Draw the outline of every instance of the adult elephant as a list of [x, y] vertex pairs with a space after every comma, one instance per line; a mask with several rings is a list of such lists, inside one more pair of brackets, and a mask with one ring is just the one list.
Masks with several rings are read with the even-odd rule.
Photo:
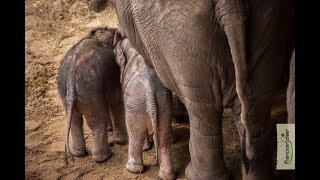
[[279, 86], [281, 73], [285, 61], [290, 59], [293, 43], [294, 0], [270, 0], [266, 1], [252, 0], [131, 0], [114, 0], [120, 24], [124, 32], [134, 46], [154, 67], [162, 83], [177, 94], [186, 107], [190, 121], [190, 137], [189, 148], [191, 161], [186, 168], [185, 172], [188, 179], [229, 179], [223, 156], [222, 131], [222, 113], [224, 107], [232, 107], [242, 146], [242, 163], [243, 179], [272, 179], [273, 170], [271, 154], [272, 124], [270, 120], [272, 96]]

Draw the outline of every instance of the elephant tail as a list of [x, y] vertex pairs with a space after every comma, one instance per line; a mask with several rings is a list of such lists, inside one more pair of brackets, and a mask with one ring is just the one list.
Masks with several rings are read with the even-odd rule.
[[147, 107], [147, 111], [151, 119], [151, 121], [154, 133], [154, 140], [156, 156], [156, 162], [157, 166], [159, 164], [158, 147], [158, 125], [157, 118], [158, 120], [157, 107], [157, 102], [155, 98], [156, 95], [155, 94], [153, 90], [152, 92], [151, 86], [149, 83], [146, 87], [146, 91]]
[[[253, 153], [251, 127], [249, 123], [248, 112], [249, 114], [249, 102], [248, 97], [246, 93], [247, 75], [247, 71], [245, 41], [245, 35], [244, 30], [242, 31], [244, 32], [232, 38], [228, 37], [229, 42], [233, 61], [235, 70], [236, 86], [236, 91], [240, 101], [241, 106], [241, 110], [240, 119], [246, 133], [245, 139], [246, 138], [245, 144], [246, 148], [246, 156], [250, 161], [253, 157]], [[236, 28], [233, 30], [238, 31]], [[241, 46], [239, 47], [236, 46]]]
[[240, 116], [241, 118], [241, 122], [245, 130], [246, 134], [246, 156], [250, 161], [253, 157], [253, 153], [251, 129], [248, 118], [249, 106], [249, 101], [246, 93], [247, 73], [246, 48], [246, 22], [245, 22], [249, 12], [249, 5], [244, 1], [229, 1], [215, 0], [215, 14], [218, 21], [220, 25], [226, 34], [231, 53], [233, 63], [234, 63], [236, 83], [236, 91], [240, 101], [241, 107], [241, 112]]
[[76, 69], [75, 67], [76, 63], [75, 59], [76, 55], [74, 55], [72, 63], [70, 67], [71, 67], [71, 70], [67, 80], [67, 94], [66, 98], [67, 120], [66, 132], [65, 139], [65, 162], [68, 166], [68, 157], [71, 156], [72, 160], [73, 162], [74, 160], [74, 159], [71, 153], [70, 154], [69, 141], [69, 137], [71, 126], [72, 117], [73, 113], [74, 106], [76, 98], [75, 85], [75, 81]]
[[250, 161], [253, 157], [253, 151], [252, 142], [251, 127], [249, 123], [248, 115], [249, 109], [249, 102], [248, 97], [246, 93], [247, 75], [247, 64], [246, 57], [245, 28], [245, 24], [239, 24], [234, 27], [230, 25], [225, 28], [231, 52], [233, 62], [235, 70], [236, 86], [236, 92], [239, 98], [241, 106], [241, 115], [240, 113], [241, 122], [246, 132], [246, 156]]

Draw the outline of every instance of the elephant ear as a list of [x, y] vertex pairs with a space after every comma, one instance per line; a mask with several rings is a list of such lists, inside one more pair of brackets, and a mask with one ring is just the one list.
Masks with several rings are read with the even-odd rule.
[[125, 54], [124, 50], [122, 46], [122, 41], [119, 41], [114, 49], [114, 53], [116, 62], [119, 66], [121, 71], [120, 78], [120, 82], [123, 83], [124, 76], [125, 74], [125, 70], [127, 62], [127, 58]]

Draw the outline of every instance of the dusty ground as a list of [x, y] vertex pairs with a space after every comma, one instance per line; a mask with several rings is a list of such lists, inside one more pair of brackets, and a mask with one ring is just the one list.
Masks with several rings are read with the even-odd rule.
[[[159, 167], [154, 165], [155, 155], [154, 148], [144, 154], [144, 162], [146, 166], [146, 172], [139, 175], [132, 174], [123, 169], [127, 158], [128, 145], [120, 146], [115, 144], [112, 148], [114, 155], [109, 161], [99, 164], [94, 163], [90, 156], [82, 158], [75, 158], [75, 162], [66, 166], [63, 159], [64, 153], [65, 116], [61, 102], [58, 96], [56, 81], [59, 64], [63, 57], [70, 47], [87, 34], [92, 27], [103, 26], [117, 27], [117, 19], [114, 8], [108, 6], [105, 10], [100, 13], [95, 14], [89, 11], [84, 0], [25, 0], [26, 37], [25, 54], [26, 58], [25, 81], [26, 92], [25, 149], [25, 154], [26, 170], [25, 175], [26, 179], [155, 179], [157, 171]], [[184, 169], [190, 159], [188, 149], [188, 143], [189, 131], [187, 123], [174, 123], [174, 132], [177, 138], [177, 142], [172, 146], [174, 167], [179, 179], [185, 179], [184, 173]], [[239, 146], [237, 132], [231, 118], [224, 118], [224, 125], [225, 157], [228, 168], [232, 171], [235, 176], [239, 176], [239, 165], [240, 161], [239, 154]], [[285, 102], [285, 97], [283, 93], [276, 99], [273, 111], [273, 119], [283, 123], [286, 117]], [[85, 135], [87, 147], [91, 147], [91, 136], [85, 123]]]

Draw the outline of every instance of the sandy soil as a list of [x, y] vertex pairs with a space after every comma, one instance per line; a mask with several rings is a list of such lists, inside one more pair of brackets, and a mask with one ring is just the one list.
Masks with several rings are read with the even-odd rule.
[[[26, 37], [25, 54], [26, 58], [25, 81], [26, 93], [25, 148], [25, 161], [26, 165], [25, 174], [26, 179], [155, 179], [159, 167], [154, 165], [155, 161], [155, 155], [154, 148], [144, 154], [144, 162], [146, 166], [146, 171], [138, 175], [127, 172], [124, 167], [127, 159], [127, 155], [128, 145], [121, 146], [117, 145], [112, 145], [113, 156], [109, 161], [99, 164], [94, 163], [90, 156], [82, 158], [75, 158], [75, 161], [67, 166], [64, 162], [64, 149], [65, 121], [66, 117], [57, 90], [57, 71], [61, 60], [70, 47], [87, 34], [90, 29], [99, 26], [104, 26], [117, 27], [117, 19], [114, 8], [109, 6], [100, 13], [94, 13], [89, 11], [85, 0], [25, 0]], [[231, 118], [226, 116], [223, 121], [223, 127], [225, 159], [229, 170], [231, 170], [238, 180], [240, 173], [239, 141], [237, 131]], [[174, 122], [174, 132], [177, 138], [177, 142], [172, 146], [174, 167], [178, 175], [178, 179], [185, 179], [184, 173], [184, 169], [190, 159], [188, 148], [189, 129], [187, 123], [178, 123]], [[278, 122], [284, 122], [286, 118], [285, 97], [283, 92], [276, 99], [272, 114], [272, 118]], [[85, 137], [89, 150], [91, 146], [91, 134], [85, 123]], [[110, 134], [112, 138], [112, 131]]]

